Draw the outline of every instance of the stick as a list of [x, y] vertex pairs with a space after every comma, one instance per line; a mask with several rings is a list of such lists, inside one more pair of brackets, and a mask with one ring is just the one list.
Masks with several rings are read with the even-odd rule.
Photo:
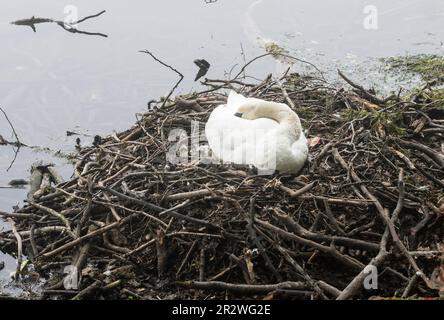
[[35, 217], [35, 215], [34, 214], [18, 213], [9, 213], [0, 211], [0, 216], [8, 217], [13, 218], [18, 218], [27, 219]]
[[444, 168], [444, 156], [435, 151], [431, 148], [420, 143], [412, 141], [407, 141], [394, 137], [390, 137], [390, 140], [394, 141], [406, 147], [412, 148], [420, 151], [425, 153], [431, 157], [440, 167], [440, 168]]
[[361, 92], [364, 97], [370, 101], [379, 105], [383, 105], [384, 103], [384, 101], [378, 98], [372, 94], [370, 93], [361, 86], [355, 83], [348, 78], [338, 69], [339, 70], [337, 70], [340, 77], [342, 78], [349, 84], [353, 87], [357, 89]]
[[282, 191], [286, 192], [292, 198], [296, 198], [302, 195], [310, 190], [315, 186], [317, 182], [315, 181], [314, 181], [295, 191], [281, 184], [279, 185], [279, 189]]
[[8, 220], [11, 224], [12, 231], [17, 241], [17, 262], [16, 275], [17, 277], [20, 273], [21, 266], [22, 262], [22, 239], [20, 235], [17, 230], [15, 223], [11, 218], [8, 218]]
[[142, 53], [148, 54], [156, 61], [178, 74], [180, 79], [179, 80], [173, 87], [167, 96], [164, 100], [161, 106], [161, 108], [163, 108], [170, 97], [175, 90], [184, 78], [183, 74], [171, 66], [163, 62], [154, 56], [150, 51], [146, 50], [141, 50], [143, 51], [138, 51]]
[[21, 143], [21, 142], [15, 129], [9, 118], [4, 110], [0, 107], [0, 110], [4, 115], [11, 128], [16, 139], [15, 147], [16, 145], [19, 149], [22, 146], [26, 146], [25, 144]]
[[65, 251], [81, 243], [86, 240], [100, 235], [112, 229], [123, 225], [127, 223], [137, 215], [133, 214], [118, 221], [110, 224], [87, 234], [61, 246], [54, 250], [40, 255], [44, 258], [48, 258]]
[[107, 35], [102, 33], [96, 32], [92, 32], [82, 31], [77, 29], [73, 27], [70, 28], [66, 27], [65, 22], [55, 21], [54, 22], [68, 32], [73, 33], [83, 34], [87, 35], [96, 36], [100, 36], [106, 38], [109, 36]]
[[30, 241], [33, 257], [34, 258], [39, 255], [38, 250], [35, 241], [34, 233], [35, 229], [35, 224], [36, 223], [32, 224], [30, 231]]
[[201, 251], [200, 251], [199, 270], [199, 281], [204, 281], [206, 277], [206, 243], [205, 238], [203, 238], [201, 243], [202, 243]]
[[188, 261], [191, 256], [191, 255], [194, 251], [199, 241], [195, 240], [190, 247], [185, 256], [179, 267], [179, 268], [176, 273], [176, 278], [178, 278], [182, 271], [185, 265]]
[[70, 300], [80, 300], [84, 298], [86, 296], [90, 294], [100, 288], [101, 284], [101, 281], [97, 280], [89, 286], [81, 291], [74, 297]]
[[324, 300], [328, 300], [327, 296], [323, 292], [318, 285], [300, 265], [288, 254], [284, 248], [279, 245], [276, 244], [276, 247], [278, 250], [284, 257], [290, 265], [292, 265], [298, 273], [302, 275], [302, 276], [318, 295]]
[[75, 22], [70, 23], [74, 25], [77, 24], [78, 24], [88, 19], [94, 18], [99, 16], [105, 13], [107, 11], [105, 10], [102, 11], [94, 15], [91, 15], [83, 18]]
[[[65, 21], [61, 21], [52, 19], [42, 18], [37, 18], [33, 17], [29, 19], [25, 19], [12, 22], [12, 24], [19, 25], [24, 25], [29, 26], [36, 32], [35, 24], [42, 23], [55, 23], [61, 27], [66, 31], [72, 33], [76, 33], [90, 35], [95, 35], [103, 37], [109, 37], [105, 34], [101, 33], [97, 33], [81, 31], [72, 26], [80, 23], [92, 18], [98, 17], [107, 11], [105, 9], [97, 14], [88, 16], [77, 21], [66, 23]], [[70, 27], [66, 26], [69, 25]]]
[[410, 293], [417, 281], [418, 277], [419, 276], [415, 273], [411, 278], [409, 281], [408, 285], [406, 287], [401, 296], [402, 299], [404, 299], [408, 297]]
[[321, 280], [322, 281], [318, 281], [317, 285], [318, 283], [319, 288], [333, 296], [335, 298], [337, 298], [340, 294], [342, 292], [335, 287]]
[[74, 239], [78, 238], [77, 237], [77, 236], [71, 229], [70, 223], [66, 217], [65, 217], [56, 211], [52, 209], [36, 203], [32, 201], [28, 202], [34, 207], [38, 209], [46, 212], [56, 217], [61, 220], [64, 224], [69, 235]]
[[159, 230], [157, 231], [156, 240], [156, 246], [157, 266], [158, 276], [161, 280], [163, 278], [166, 271], [167, 261], [168, 256], [167, 253], [167, 243], [168, 239], [165, 236], [165, 234], [163, 230]]
[[256, 232], [254, 228], [255, 210], [254, 205], [255, 207], [255, 199], [254, 197], [250, 199], [250, 210], [249, 215], [247, 219], [248, 224], [247, 227], [250, 236], [254, 244], [256, 245], [264, 259], [267, 267], [268, 267], [273, 274], [277, 281], [282, 282], [283, 278], [274, 266], [271, 260], [262, 244], [258, 238]]
[[202, 282], [198, 281], [187, 281], [183, 282], [176, 282], [179, 286], [201, 290], [229, 291], [238, 293], [243, 294], [264, 294], [280, 289], [290, 289], [299, 290], [307, 288], [302, 282], [294, 282], [288, 281], [275, 284], [257, 285], [237, 284], [215, 281]]

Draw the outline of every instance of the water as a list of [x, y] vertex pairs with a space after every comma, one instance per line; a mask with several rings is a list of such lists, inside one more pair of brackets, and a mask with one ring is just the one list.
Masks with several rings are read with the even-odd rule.
[[[66, 130], [80, 132], [90, 136], [122, 130], [133, 124], [136, 112], [144, 111], [148, 100], [167, 94], [178, 76], [138, 51], [148, 49], [159, 58], [182, 72], [185, 78], [176, 93], [185, 93], [204, 88], [193, 80], [198, 68], [192, 63], [195, 58], [203, 58], [212, 63], [207, 78], [224, 78], [235, 72], [248, 60], [264, 52], [261, 43], [272, 41], [287, 49], [291, 54], [314, 63], [327, 72], [328, 79], [337, 79], [336, 68], [340, 67], [354, 80], [372, 85], [383, 91], [400, 82], [385, 79], [374, 69], [376, 58], [403, 54], [430, 53], [443, 54], [444, 28], [444, 2], [440, 0], [329, 0], [221, 0], [207, 4], [204, 0], [134, 1], [100, 0], [73, 0], [66, 2], [55, 0], [3, 0], [0, 15], [0, 106], [7, 112], [22, 142], [32, 145], [47, 147], [53, 152], [37, 152], [22, 147], [10, 171], [6, 171], [14, 158], [14, 149], [0, 146], [0, 187], [17, 178], [29, 179], [29, 168], [34, 161], [43, 159], [52, 161], [65, 178], [69, 178], [72, 169], [67, 162], [52, 155], [57, 150], [72, 152], [76, 136], [66, 137]], [[65, 5], [75, 5], [81, 18], [107, 9], [104, 15], [79, 24], [79, 30], [106, 33], [109, 38], [72, 34], [53, 24], [38, 24], [36, 34], [27, 26], [10, 25], [12, 21], [33, 16], [63, 20]], [[26, 197], [26, 189], [0, 189], [0, 210], [9, 211]], [[258, 78], [280, 70], [275, 61], [269, 58], [256, 62], [247, 73]], [[378, 11], [378, 29], [366, 29], [363, 24], [366, 16], [363, 9], [369, 5], [375, 6]], [[0, 252], [0, 261], [6, 261], [6, 267], [0, 274], [0, 279], [7, 280], [15, 267], [14, 259]], [[14, 140], [8, 124], [1, 114], [0, 119], [0, 135], [9, 140]], [[91, 137], [81, 135], [82, 143], [90, 143]], [[9, 227], [6, 223], [0, 222], [0, 229]]]

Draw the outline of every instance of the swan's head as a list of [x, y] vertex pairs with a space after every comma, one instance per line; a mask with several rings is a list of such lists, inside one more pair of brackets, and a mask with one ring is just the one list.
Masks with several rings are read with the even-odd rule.
[[235, 115], [236, 116], [244, 119], [253, 120], [257, 118], [258, 105], [254, 103], [249, 102], [245, 104], [239, 106]]
[[254, 120], [260, 118], [269, 118], [275, 120], [279, 122], [281, 119], [281, 112], [288, 112], [289, 108], [284, 104], [271, 101], [267, 101], [255, 98], [248, 98], [247, 101], [239, 105], [235, 114], [235, 116], [245, 119], [250, 120]]

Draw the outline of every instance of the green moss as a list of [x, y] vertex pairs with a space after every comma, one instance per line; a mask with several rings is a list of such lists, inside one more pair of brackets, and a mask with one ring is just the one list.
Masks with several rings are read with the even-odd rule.
[[376, 131], [380, 128], [383, 128], [387, 134], [391, 135], [395, 135], [401, 137], [406, 134], [406, 128], [403, 127], [401, 113], [397, 112], [393, 112], [379, 111], [372, 112], [365, 110], [360, 110], [348, 110], [344, 111], [341, 115], [348, 121], [359, 120], [365, 120], [370, 122], [370, 126], [372, 130]]
[[417, 75], [421, 77], [424, 81], [437, 81], [440, 83], [444, 83], [444, 57], [436, 55], [422, 54], [417, 55], [401, 56], [396, 57], [384, 58], [380, 59], [386, 65], [386, 70], [399, 73], [399, 72], [412, 75]]
[[371, 113], [363, 109], [359, 110], [348, 109], [341, 113], [341, 116], [345, 118], [348, 121], [365, 118], [365, 117], [369, 117], [370, 114]]
[[265, 42], [264, 47], [265, 51], [270, 54], [276, 59], [280, 58], [283, 55], [287, 54], [287, 51], [283, 48], [274, 42], [269, 41], [271, 42]]
[[428, 97], [433, 103], [430, 104], [431, 106], [436, 107], [442, 109], [444, 109], [444, 87], [443, 89], [439, 89], [428, 92]]
[[423, 111], [430, 109], [436, 108], [440, 109], [444, 109], [444, 88], [436, 89], [426, 89], [422, 88], [416, 88], [412, 89], [409, 93], [402, 97], [402, 100], [407, 102], [410, 101], [416, 97], [420, 97], [420, 100], [422, 100], [422, 103], [418, 105]]

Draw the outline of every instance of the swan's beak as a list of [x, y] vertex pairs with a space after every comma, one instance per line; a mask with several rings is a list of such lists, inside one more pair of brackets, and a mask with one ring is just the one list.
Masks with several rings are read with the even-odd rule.
[[242, 118], [243, 114], [244, 113], [236, 112], [234, 115], [237, 117]]

